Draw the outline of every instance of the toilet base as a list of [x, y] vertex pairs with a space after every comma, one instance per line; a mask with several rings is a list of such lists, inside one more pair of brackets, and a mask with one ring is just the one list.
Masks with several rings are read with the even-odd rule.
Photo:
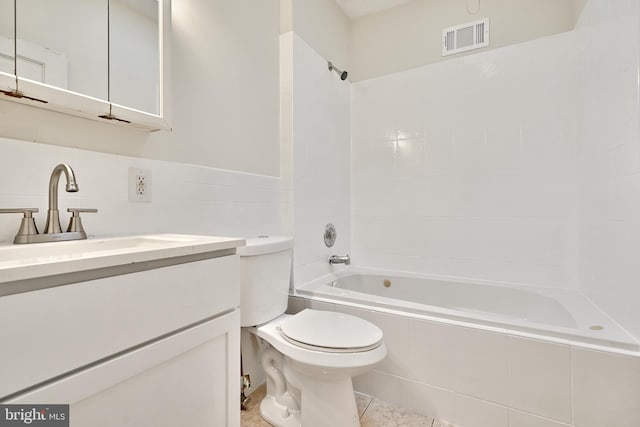
[[301, 400], [302, 426], [351, 427], [356, 427], [360, 425], [351, 377], [344, 378], [340, 380], [328, 382], [311, 377], [305, 377], [301, 379], [302, 385]]
[[299, 380], [304, 384], [300, 393], [301, 401], [300, 410], [290, 408], [278, 402], [277, 396], [269, 395], [269, 389], [260, 404], [260, 413], [263, 419], [277, 427], [298, 427], [302, 426], [327, 427], [355, 427], [360, 426], [351, 378], [335, 382], [328, 382], [318, 381], [312, 378], [301, 378], [297, 375]]
[[298, 411], [293, 411], [285, 406], [278, 403], [275, 396], [266, 395], [262, 400], [260, 404], [260, 413], [263, 419], [275, 426], [280, 427], [301, 427], [300, 412]]
[[263, 350], [262, 359], [267, 377], [267, 392], [260, 405], [261, 416], [268, 422], [277, 427], [297, 427], [302, 426], [325, 427], [355, 427], [360, 426], [351, 377], [343, 371], [319, 370], [315, 367], [310, 367], [285, 357], [269, 346]]

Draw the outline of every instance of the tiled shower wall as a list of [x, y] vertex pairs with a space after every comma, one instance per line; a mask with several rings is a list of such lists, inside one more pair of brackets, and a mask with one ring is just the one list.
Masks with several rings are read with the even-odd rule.
[[563, 287], [576, 287], [577, 227], [575, 34], [568, 33], [485, 52], [358, 83], [352, 85], [352, 168], [353, 250], [357, 264], [391, 269]]
[[[328, 256], [334, 254], [345, 255], [351, 249], [350, 134], [350, 84], [328, 70], [327, 60], [321, 56], [301, 38], [292, 32], [281, 36], [281, 46], [291, 51], [292, 83], [292, 120], [291, 124], [293, 161], [293, 196], [296, 245], [294, 255], [295, 270], [294, 275], [296, 282], [303, 282], [329, 272], [331, 268], [327, 261]], [[324, 245], [323, 234], [327, 223], [334, 223], [338, 233], [335, 246], [328, 248]]]
[[355, 263], [385, 268], [559, 287], [579, 288], [634, 335], [640, 336], [638, 269], [635, 257], [640, 248], [640, 189], [639, 2], [623, 0], [587, 1], [574, 31], [354, 84], [352, 91], [352, 174], [353, 248]]
[[[355, 84], [352, 93], [352, 174], [354, 259], [361, 265], [581, 289], [636, 337], [640, 337], [640, 326], [637, 254], [640, 248], [640, 175], [639, 4], [628, 0], [586, 1], [576, 31]], [[486, 427], [559, 426], [596, 427], [603, 425], [633, 427], [640, 424], [640, 359], [637, 353], [620, 354], [477, 329], [318, 302], [293, 300], [289, 307], [310, 307], [348, 312], [368, 319], [383, 329], [389, 354], [385, 361], [355, 383], [360, 390], [435, 417], [465, 425]]]
[[[180, 233], [237, 236], [251, 236], [282, 233], [283, 228], [281, 211], [287, 201], [287, 192], [282, 190], [279, 178], [242, 173], [179, 163], [142, 159], [49, 145], [0, 138], [0, 164], [4, 177], [0, 198], [3, 208], [20, 207], [37, 207], [41, 211], [35, 215], [38, 227], [42, 231], [48, 202], [48, 183], [51, 172], [57, 163], [69, 163], [75, 171], [80, 191], [76, 193], [65, 193], [62, 175], [59, 196], [62, 226], [66, 228], [68, 215], [65, 208], [72, 207], [98, 208], [99, 213], [83, 215], [83, 223], [88, 235], [111, 235], [141, 233]], [[151, 169], [152, 203], [133, 203], [128, 201], [128, 167]], [[0, 242], [11, 242], [20, 225], [20, 214], [0, 215]]]
[[637, 256], [640, 251], [640, 167], [639, 48], [640, 32], [638, 2], [621, 0], [599, 1], [591, 0], [584, 8], [576, 32], [583, 45], [579, 58], [577, 79], [579, 87], [577, 108], [579, 120], [581, 202], [580, 259], [580, 287], [606, 312], [617, 320], [633, 334], [640, 339], [640, 287], [638, 283], [640, 269]]

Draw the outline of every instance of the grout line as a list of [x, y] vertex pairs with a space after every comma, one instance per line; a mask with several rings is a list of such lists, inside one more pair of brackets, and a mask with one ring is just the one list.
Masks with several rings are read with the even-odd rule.
[[569, 374], [570, 388], [569, 386], [570, 400], [570, 425], [573, 425], [575, 422], [575, 410], [574, 399], [575, 395], [574, 384], [575, 380], [574, 375], [574, 358], [575, 352], [573, 346], [569, 346], [569, 370], [570, 370]]
[[369, 403], [368, 403], [363, 411], [363, 412], [359, 419], [362, 419], [366, 413], [368, 409], [371, 405], [373, 401], [373, 398], [370, 398]]

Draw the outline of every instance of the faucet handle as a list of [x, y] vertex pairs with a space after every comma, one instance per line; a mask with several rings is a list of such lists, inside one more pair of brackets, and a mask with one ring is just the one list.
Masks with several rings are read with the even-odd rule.
[[81, 233], [86, 234], [81, 222], [80, 213], [97, 213], [98, 211], [97, 209], [87, 208], [69, 208], [66, 210], [72, 214], [68, 227], [66, 232], [77, 232]]
[[7, 209], [0, 209], [0, 213], [22, 213], [27, 217], [32, 217], [32, 213], [36, 213], [39, 212], [39, 208], [11, 208]]
[[23, 216], [19, 230], [16, 236], [15, 235], [14, 243], [23, 243], [21, 239], [25, 238], [20, 236], [38, 235], [38, 231], [33, 217], [33, 213], [39, 212], [39, 208], [12, 208], [8, 209], [0, 209], [0, 213], [21, 213], [25, 216]]
[[75, 216], [80, 214], [78, 213], [97, 213], [98, 211], [98, 209], [92, 208], [68, 208], [67, 211], [68, 212], [72, 213]]

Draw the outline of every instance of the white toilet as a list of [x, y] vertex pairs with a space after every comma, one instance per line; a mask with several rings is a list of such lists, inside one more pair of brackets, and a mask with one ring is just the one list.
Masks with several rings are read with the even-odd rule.
[[386, 348], [382, 340], [382, 331], [374, 325], [362, 319], [341, 313], [306, 309], [295, 315], [284, 314], [287, 307], [292, 257], [293, 239], [289, 237], [273, 237], [247, 239], [247, 246], [238, 248], [241, 267], [241, 322], [243, 327], [252, 327], [251, 331], [264, 343], [261, 359], [267, 376], [267, 393], [260, 406], [263, 419], [276, 426], [330, 427], [359, 426], [359, 422], [351, 378], [365, 372], [386, 356]]

